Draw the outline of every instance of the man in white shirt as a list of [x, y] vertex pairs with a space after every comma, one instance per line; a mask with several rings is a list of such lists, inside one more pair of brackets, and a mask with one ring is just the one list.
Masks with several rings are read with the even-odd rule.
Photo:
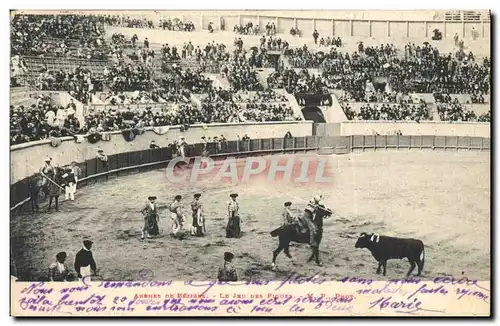
[[57, 117], [57, 125], [62, 126], [64, 125], [64, 122], [67, 117], [67, 113], [65, 108], [61, 107], [57, 110], [56, 119]]
[[74, 176], [74, 182], [71, 186], [70, 192], [73, 194], [73, 199], [76, 192], [78, 180], [78, 179], [82, 172], [80, 168], [77, 165], [75, 161], [74, 160], [71, 164], [70, 169], [71, 169]]
[[54, 127], [56, 123], [56, 118], [55, 114], [53, 110], [48, 110], [45, 114], [46, 121], [49, 126]]

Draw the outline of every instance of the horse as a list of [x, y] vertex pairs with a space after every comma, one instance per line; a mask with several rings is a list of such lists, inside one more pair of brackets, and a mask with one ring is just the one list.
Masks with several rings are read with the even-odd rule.
[[32, 211], [39, 210], [38, 200], [41, 190], [43, 190], [44, 200], [46, 199], [49, 191], [48, 186], [49, 182], [47, 178], [40, 173], [36, 173], [36, 174], [32, 176], [29, 180], [29, 184], [28, 186], [29, 190], [30, 202]]
[[[291, 259], [293, 259], [289, 251], [290, 242], [303, 243], [309, 243], [310, 239], [309, 233], [302, 233], [297, 224], [290, 224], [292, 225], [283, 226], [271, 232], [271, 236], [274, 237], [278, 236], [279, 240], [279, 246], [273, 253], [273, 259], [272, 263], [273, 271], [276, 267], [276, 259], [283, 249], [286, 256]], [[319, 258], [319, 247], [323, 234], [323, 218], [326, 218], [332, 215], [332, 211], [323, 205], [319, 205], [315, 214], [313, 222], [317, 229], [317, 231], [314, 239], [315, 245], [311, 247], [312, 253], [307, 261], [309, 264], [314, 258], [316, 263], [319, 267], [323, 265]]]
[[[39, 207], [38, 200], [40, 195], [40, 191], [44, 190], [43, 191], [44, 196], [44, 200], [46, 200], [52, 187], [57, 187], [51, 183], [47, 178], [51, 176], [45, 176], [40, 172], [33, 175], [29, 180], [29, 190], [30, 202], [32, 211], [39, 211]], [[54, 167], [54, 175], [51, 180], [58, 178], [63, 174], [63, 169], [58, 167]]]

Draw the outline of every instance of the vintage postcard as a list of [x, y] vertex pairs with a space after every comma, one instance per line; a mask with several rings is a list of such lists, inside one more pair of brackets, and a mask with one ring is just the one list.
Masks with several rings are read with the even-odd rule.
[[236, 316], [353, 316], [468, 316], [487, 317], [491, 315], [490, 122], [491, 93], [490, 12], [486, 10], [368, 11], [268, 11], [264, 10], [138, 11], [14, 11], [10, 12], [10, 303], [12, 316]]

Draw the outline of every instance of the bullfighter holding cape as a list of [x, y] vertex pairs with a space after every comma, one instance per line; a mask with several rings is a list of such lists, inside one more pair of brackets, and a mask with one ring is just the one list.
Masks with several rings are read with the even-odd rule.
[[241, 229], [240, 225], [241, 221], [238, 211], [239, 211], [239, 205], [236, 199], [238, 196], [238, 194], [234, 193], [230, 195], [231, 199], [228, 205], [228, 213], [229, 217], [226, 229], [226, 238], [239, 238], [241, 235]]
[[202, 212], [202, 205], [200, 201], [199, 200], [201, 196], [202, 195], [198, 193], [194, 195], [194, 198], [191, 204], [193, 223], [192, 221], [191, 235], [202, 236], [203, 236], [204, 232], [206, 232], [205, 227], [205, 223], [204, 218]]
[[156, 196], [151, 196], [147, 198], [149, 202], [146, 205], [140, 212], [144, 215], [144, 226], [141, 235], [141, 239], [144, 239], [145, 233], [148, 238], [159, 235], [159, 228], [158, 226], [159, 216], [157, 212], [157, 205], [155, 204]]

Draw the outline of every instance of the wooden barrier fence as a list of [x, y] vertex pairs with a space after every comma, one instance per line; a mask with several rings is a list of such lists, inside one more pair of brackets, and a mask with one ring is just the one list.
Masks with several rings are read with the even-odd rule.
[[[206, 149], [209, 156], [215, 158], [257, 156], [255, 155], [290, 154], [312, 152], [316, 152], [320, 154], [345, 154], [355, 151], [398, 149], [463, 150], [490, 151], [490, 138], [450, 136], [389, 136], [354, 135], [350, 136], [319, 137], [315, 136], [284, 138], [253, 139], [246, 141], [229, 141], [222, 143], [206, 143]], [[172, 148], [166, 147], [152, 150], [150, 149], [109, 155], [107, 165], [96, 158], [77, 163], [83, 172], [78, 182], [79, 187], [95, 183], [101, 180], [106, 180], [111, 176], [119, 176], [137, 172], [143, 172], [166, 167], [174, 155]], [[19, 212], [26, 208], [29, 201], [29, 176], [11, 185], [11, 193], [10, 200], [11, 212]], [[199, 143], [187, 146], [187, 157], [202, 156], [204, 144]]]

